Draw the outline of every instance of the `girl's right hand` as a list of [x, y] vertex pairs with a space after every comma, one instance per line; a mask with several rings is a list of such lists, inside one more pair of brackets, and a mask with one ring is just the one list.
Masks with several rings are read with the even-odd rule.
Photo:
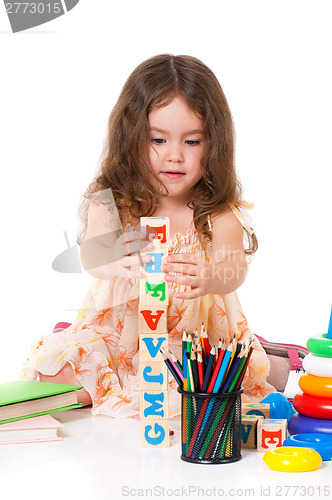
[[81, 245], [81, 259], [84, 269], [95, 278], [99, 279], [108, 280], [115, 276], [119, 276], [130, 279], [140, 278], [144, 275], [137, 269], [131, 269], [135, 266], [143, 266], [150, 260], [150, 256], [140, 254], [141, 251], [147, 251], [152, 248], [153, 244], [146, 241], [146, 235], [142, 232], [134, 229], [127, 231], [119, 236], [117, 231], [106, 233], [90, 238], [84, 240]]
[[141, 278], [143, 275], [142, 271], [130, 269], [135, 266], [143, 266], [150, 261], [150, 255], [141, 255], [141, 251], [147, 251], [153, 247], [153, 243], [146, 242], [146, 237], [144, 233], [136, 230], [128, 230], [115, 241], [114, 245], [110, 250], [111, 261], [113, 262], [112, 267], [114, 266], [114, 275], [121, 276], [130, 279]]

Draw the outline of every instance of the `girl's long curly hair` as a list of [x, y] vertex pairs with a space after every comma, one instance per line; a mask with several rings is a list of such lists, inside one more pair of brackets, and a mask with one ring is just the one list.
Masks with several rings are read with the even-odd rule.
[[[111, 189], [122, 223], [126, 220], [143, 216], [152, 216], [157, 206], [161, 191], [151, 183], [151, 178], [155, 178], [167, 196], [167, 190], [152, 171], [149, 164], [148, 151], [150, 136], [148, 116], [151, 110], [167, 105], [176, 96], [183, 98], [189, 108], [203, 118], [206, 147], [202, 162], [202, 177], [194, 187], [192, 199], [188, 205], [193, 211], [193, 221], [203, 248], [212, 238], [209, 219], [224, 212], [230, 204], [236, 203], [242, 196], [242, 188], [236, 174], [234, 162], [234, 130], [232, 116], [226, 99], [218, 80], [210, 69], [199, 60], [191, 56], [179, 55], [161, 54], [144, 61], [131, 74], [125, 84], [108, 120], [108, 132], [101, 158], [101, 168], [83, 196], [79, 212], [83, 225], [77, 241], [83, 241], [86, 230], [88, 205], [85, 201], [104, 190]], [[257, 249], [257, 240], [255, 234], [246, 233], [249, 247], [245, 250], [247, 254], [253, 254]]]

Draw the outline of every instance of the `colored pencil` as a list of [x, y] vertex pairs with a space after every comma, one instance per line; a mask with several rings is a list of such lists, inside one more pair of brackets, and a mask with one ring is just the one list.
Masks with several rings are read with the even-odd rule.
[[183, 375], [179, 369], [176, 365], [169, 352], [167, 356], [167, 352], [165, 348], [161, 348], [162, 354], [164, 354], [168, 360], [169, 360], [182, 383], [181, 386], [183, 383]]
[[240, 353], [232, 364], [232, 366], [230, 370], [229, 370], [224, 383], [221, 388], [220, 392], [227, 392], [233, 380], [234, 376], [236, 373], [238, 367], [243, 356], [243, 351], [240, 352]]
[[249, 353], [246, 360], [242, 370], [239, 375], [237, 383], [235, 385], [231, 390], [235, 389], [234, 390], [234, 391], [238, 390], [241, 387], [242, 383], [243, 380], [247, 370], [248, 365], [250, 361], [251, 356], [253, 351], [253, 347], [250, 347], [249, 349]]
[[199, 378], [199, 386], [201, 392], [202, 390], [204, 374], [204, 365], [201, 352], [198, 352], [197, 357], [197, 362]]
[[215, 348], [213, 347], [210, 352], [208, 360], [208, 362], [206, 370], [204, 377], [202, 389], [203, 394], [207, 390], [210, 376], [212, 370], [214, 357], [215, 355]]
[[202, 323], [202, 327], [201, 336], [202, 344], [205, 356], [206, 356], [206, 360], [208, 361], [209, 356], [211, 348], [211, 347], [208, 340], [208, 336], [204, 326], [204, 323]]
[[173, 376], [180, 388], [184, 387], [183, 386], [183, 381], [180, 377], [174, 365], [172, 365], [172, 361], [160, 350], [161, 353], [163, 357], [163, 359], [167, 367]]
[[[220, 388], [221, 382], [226, 371], [233, 349], [231, 343], [225, 354], [215, 382], [212, 389], [212, 383], [209, 384], [210, 392], [217, 393]], [[202, 435], [205, 435], [204, 428], [209, 426], [206, 424], [209, 422], [209, 418], [213, 407], [216, 401], [211, 398], [206, 409], [203, 421], [202, 420], [201, 428], [200, 432], [198, 436], [198, 443], [203, 442]], [[203, 405], [201, 409], [203, 411]]]
[[183, 388], [186, 392], [187, 388], [187, 362], [186, 353], [187, 351], [185, 347], [184, 351], [183, 360]]
[[223, 360], [225, 352], [224, 350], [221, 350], [219, 354], [217, 363], [213, 371], [212, 376], [210, 380], [207, 392], [212, 392], [212, 390], [213, 388], [219, 372], [221, 364]]
[[199, 377], [198, 370], [198, 366], [196, 357], [194, 351], [192, 351], [191, 356], [191, 363], [193, 378], [195, 389], [196, 392], [199, 392], [200, 388]]
[[188, 372], [187, 383], [187, 388], [188, 392], [195, 392], [195, 388], [192, 370], [192, 368], [190, 355], [187, 351], [186, 355], [187, 359], [187, 367]]
[[227, 349], [224, 355], [221, 366], [218, 373], [214, 386], [212, 393], [213, 392], [218, 392], [221, 386], [223, 378], [225, 374], [231, 355], [233, 351], [232, 344], [230, 344]]
[[190, 332], [188, 332], [187, 337], [187, 343], [186, 350], [187, 348], [187, 353], [191, 354], [192, 344], [192, 336]]
[[185, 328], [183, 331], [182, 340], [182, 362], [183, 364], [184, 354], [184, 350], [186, 349], [187, 345], [187, 336]]
[[178, 359], [175, 354], [174, 354], [170, 351], [168, 351], [170, 355], [170, 356], [181, 373], [182, 375], [183, 373], [183, 367], [181, 363]]

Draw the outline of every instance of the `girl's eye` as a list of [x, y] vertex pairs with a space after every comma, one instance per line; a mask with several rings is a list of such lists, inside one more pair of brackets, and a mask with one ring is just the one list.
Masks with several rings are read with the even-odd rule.
[[166, 142], [164, 139], [160, 138], [153, 138], [150, 140], [156, 144], [162, 144]]
[[185, 141], [186, 143], [187, 144], [190, 146], [195, 146], [201, 143], [199, 142], [201, 141], [195, 140], [189, 140]]

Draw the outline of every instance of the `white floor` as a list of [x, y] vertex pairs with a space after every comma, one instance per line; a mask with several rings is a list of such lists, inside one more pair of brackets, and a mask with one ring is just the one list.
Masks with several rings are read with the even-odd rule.
[[134, 419], [119, 420], [101, 416], [92, 417], [90, 409], [86, 408], [53, 414], [55, 418], [64, 424], [61, 433], [63, 440], [59, 442], [0, 446], [0, 499], [45, 500], [78, 498], [90, 499], [159, 498], [175, 498], [180, 497], [193, 499], [230, 497], [259, 498], [327, 498], [332, 496], [332, 462], [323, 462], [317, 471], [306, 473], [281, 473], [270, 470], [263, 461], [264, 454], [253, 450], [242, 450], [242, 459], [236, 463], [215, 465], [200, 465], [187, 463], [180, 459], [180, 421], [172, 420], [169, 427], [174, 431], [170, 448], [154, 450], [140, 448], [140, 424]]

